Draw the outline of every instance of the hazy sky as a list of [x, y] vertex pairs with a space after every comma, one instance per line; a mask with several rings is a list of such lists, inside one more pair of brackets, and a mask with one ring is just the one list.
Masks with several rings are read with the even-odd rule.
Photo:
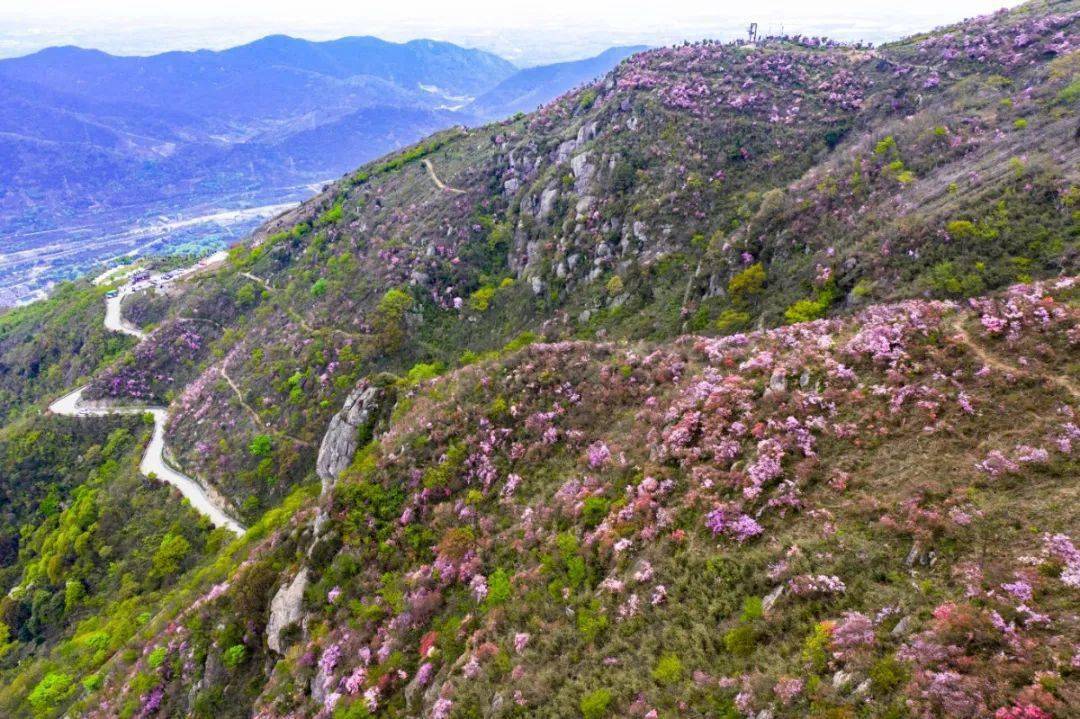
[[29, 0], [0, 0], [0, 57], [25, 54], [49, 45], [76, 44], [122, 54], [145, 54], [173, 49], [224, 48], [277, 32], [313, 39], [328, 39], [348, 35], [371, 34], [393, 40], [429, 37], [494, 51], [522, 65], [586, 56], [614, 44], [663, 44], [702, 37], [729, 38], [741, 32], [747, 21], [757, 21], [762, 30], [823, 34], [844, 39], [885, 40], [1015, 4], [1018, 0], [902, 0], [739, 0], [545, 0], [541, 2], [516, 2], [512, 0], [396, 0]]

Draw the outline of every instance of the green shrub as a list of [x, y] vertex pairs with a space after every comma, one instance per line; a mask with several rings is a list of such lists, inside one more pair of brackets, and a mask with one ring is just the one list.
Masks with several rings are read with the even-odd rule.
[[77, 579], [68, 579], [65, 584], [65, 597], [64, 601], [65, 613], [71, 612], [82, 600], [86, 594], [85, 587], [81, 581]]
[[731, 277], [728, 283], [728, 291], [732, 302], [739, 305], [750, 303], [751, 299], [762, 292], [766, 279], [766, 274], [763, 266], [760, 262], [752, 265]]
[[579, 100], [578, 107], [582, 110], [587, 110], [592, 107], [598, 96], [596, 89], [590, 88], [582, 93]]
[[491, 286], [483, 286], [472, 293], [469, 302], [470, 308], [479, 312], [483, 312], [487, 310], [495, 293], [495, 288]]
[[518, 335], [503, 347], [503, 352], [514, 352], [538, 341], [539, 337], [534, 333], [530, 331], [525, 331]]
[[740, 617], [740, 621], [746, 623], [759, 619], [763, 617], [763, 600], [759, 597], [749, 597], [744, 600], [742, 611]]
[[380, 300], [373, 314], [371, 323], [381, 349], [388, 352], [396, 351], [404, 344], [405, 336], [404, 322], [406, 314], [413, 306], [413, 297], [401, 289], [393, 288], [386, 292]]
[[339, 702], [334, 711], [333, 715], [333, 719], [370, 719], [371, 715], [362, 696], [348, 704], [347, 701]]
[[749, 313], [732, 309], [725, 309], [719, 316], [714, 323], [717, 330], [723, 333], [732, 333], [746, 328], [750, 322], [750, 317]]
[[150, 652], [147, 659], [147, 663], [150, 668], [155, 669], [159, 668], [164, 662], [167, 655], [167, 649], [164, 647], [158, 647]]
[[311, 292], [312, 296], [317, 298], [325, 295], [327, 288], [327, 283], [324, 278], [320, 278], [312, 284], [310, 292]]
[[860, 299], [864, 299], [872, 294], [874, 286], [874, 281], [864, 278], [856, 283], [852, 289], [851, 293], [853, 297]]
[[28, 699], [31, 706], [37, 715], [44, 715], [56, 707], [66, 696], [72, 684], [72, 678], [67, 674], [56, 672], [48, 672], [30, 693]]
[[815, 320], [824, 317], [826, 310], [826, 306], [818, 300], [804, 299], [796, 302], [785, 310], [784, 316], [786, 321], [790, 324]]
[[742, 657], [746, 657], [752, 654], [756, 647], [756, 634], [754, 628], [748, 624], [741, 624], [729, 630], [724, 635], [724, 644], [727, 651], [736, 656]]
[[154, 574], [159, 577], [167, 577], [176, 574], [191, 549], [190, 543], [182, 536], [169, 532], [164, 535], [152, 558], [152, 563]]
[[422, 478], [424, 488], [433, 489], [447, 486], [457, 475], [466, 458], [467, 452], [464, 446], [456, 445], [450, 445], [440, 463], [429, 467]]
[[322, 214], [318, 220], [318, 224], [325, 225], [335, 223], [342, 219], [343, 213], [342, 205], [338, 203]]
[[198, 719], [216, 719], [222, 715], [226, 706], [226, 700], [224, 694], [224, 690], [222, 686], [212, 686], [197, 695], [194, 702], [193, 710], [194, 716]]
[[929, 272], [928, 282], [933, 289], [941, 293], [954, 296], [964, 296], [976, 294], [982, 291], [985, 286], [981, 277], [975, 273], [959, 273], [952, 261], [944, 261], [934, 265]]
[[236, 293], [236, 299], [238, 304], [243, 307], [248, 307], [254, 304], [257, 298], [255, 287], [253, 284], [249, 283], [241, 286]]
[[684, 671], [683, 665], [677, 654], [668, 652], [664, 654], [659, 660], [652, 671], [652, 677], [659, 683], [665, 685], [672, 685], [681, 681], [683, 677]]
[[272, 440], [269, 435], [261, 434], [255, 436], [251, 441], [248, 448], [251, 455], [257, 457], [263, 457], [269, 455], [272, 448]]
[[896, 142], [893, 136], [890, 135], [877, 142], [874, 149], [874, 154], [880, 156], [884, 156], [890, 153], [895, 153], [898, 151]]
[[582, 608], [578, 611], [577, 618], [578, 629], [585, 641], [589, 643], [593, 642], [608, 626], [608, 618], [603, 612], [597, 600], [593, 600], [588, 606]]
[[829, 655], [828, 651], [832, 636], [833, 624], [829, 622], [818, 622], [804, 642], [802, 653], [803, 660], [816, 672], [824, 671], [828, 663]]
[[584, 719], [602, 719], [607, 713], [612, 700], [612, 696], [609, 690], [601, 688], [587, 694], [582, 697], [579, 703], [580, 710]]
[[610, 502], [606, 498], [597, 496], [590, 496], [584, 500], [581, 517], [583, 525], [588, 529], [592, 529], [599, 525], [607, 515], [610, 507]]
[[1080, 100], [1080, 77], [1076, 77], [1073, 81], [1059, 92], [1057, 96], [1057, 102], [1064, 104], [1071, 104]]
[[488, 592], [486, 600], [486, 604], [490, 607], [499, 605], [504, 603], [511, 597], [512, 591], [512, 587], [509, 577], [505, 571], [501, 568], [495, 570], [488, 578]]
[[506, 416], [509, 411], [509, 404], [505, 398], [501, 395], [494, 398], [489, 405], [486, 413], [488, 417], [494, 420]]
[[247, 648], [242, 644], [236, 644], [225, 650], [222, 655], [222, 662], [226, 668], [232, 669], [243, 663], [247, 657]]
[[884, 657], [873, 664], [869, 671], [869, 677], [871, 681], [871, 685], [875, 693], [888, 694], [906, 683], [908, 675], [906, 667], [893, 657]]
[[956, 220], [946, 223], [946, 230], [950, 237], [957, 240], [967, 239], [975, 236], [976, 232], [976, 227], [971, 221], [965, 220]]
[[408, 386], [414, 386], [422, 382], [435, 378], [445, 370], [445, 366], [440, 362], [432, 363], [415, 363], [406, 374], [405, 381]]

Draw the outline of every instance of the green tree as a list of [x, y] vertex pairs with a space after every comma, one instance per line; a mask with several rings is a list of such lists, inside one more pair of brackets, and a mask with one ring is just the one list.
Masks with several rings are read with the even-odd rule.
[[412, 308], [413, 300], [411, 296], [402, 290], [395, 288], [386, 292], [379, 302], [373, 315], [371, 324], [375, 332], [380, 349], [386, 352], [395, 352], [403, 346], [405, 339], [405, 331], [404, 322], [406, 313]]
[[64, 699], [72, 684], [72, 680], [69, 675], [58, 672], [50, 672], [45, 675], [29, 694], [28, 700], [36, 716], [43, 716], [49, 713]]
[[85, 588], [82, 582], [77, 579], [68, 579], [65, 584], [65, 613], [69, 613], [76, 607], [86, 594]]
[[191, 547], [189, 542], [184, 537], [170, 532], [164, 535], [152, 558], [152, 564], [155, 575], [159, 577], [165, 577], [175, 574], [179, 569], [184, 559], [188, 554]]

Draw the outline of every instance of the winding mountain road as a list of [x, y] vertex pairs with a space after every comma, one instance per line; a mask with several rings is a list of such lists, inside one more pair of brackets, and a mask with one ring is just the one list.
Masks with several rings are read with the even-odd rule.
[[140, 340], [145, 339], [146, 333], [123, 318], [121, 306], [125, 297], [132, 293], [131, 287], [128, 283], [115, 297], [106, 297], [106, 313], [103, 325], [109, 330], [130, 335]]
[[[53, 402], [48, 409], [53, 414], [71, 416], [104, 416], [114, 414], [137, 414], [150, 413], [154, 420], [153, 434], [140, 462], [140, 471], [145, 475], [155, 477], [176, 487], [195, 509], [208, 518], [214, 526], [225, 528], [238, 535], [245, 531], [244, 527], [230, 517], [198, 481], [170, 467], [165, 460], [165, 427], [168, 417], [168, 408], [159, 406], [108, 405], [102, 402], [87, 403], [82, 398], [87, 386], [83, 386]], [[130, 282], [114, 297], [107, 298], [104, 324], [107, 329], [132, 335], [142, 340], [146, 334], [123, 319], [121, 311], [121, 300], [133, 291]], [[172, 280], [224, 259], [227, 255], [219, 253], [195, 265], [173, 275]]]

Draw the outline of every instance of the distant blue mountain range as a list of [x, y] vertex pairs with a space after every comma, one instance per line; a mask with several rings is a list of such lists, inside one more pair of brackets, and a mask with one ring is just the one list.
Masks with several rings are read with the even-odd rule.
[[489, 118], [501, 118], [517, 112], [530, 112], [576, 86], [605, 74], [627, 57], [647, 49], [647, 46], [613, 47], [596, 56], [588, 59], [527, 68], [512, 74], [479, 96], [466, 109], [480, 117]]
[[588, 60], [519, 70], [498, 55], [427, 39], [396, 44], [371, 37], [352, 37], [318, 43], [279, 35], [223, 51], [172, 52], [146, 57], [122, 57], [70, 46], [51, 48], [0, 63], [0, 239], [23, 250], [40, 234], [62, 241], [64, 228], [109, 223], [113, 228], [151, 216], [180, 213], [218, 197], [252, 196], [269, 203], [294, 196], [297, 187], [330, 178], [448, 125], [477, 123], [531, 109], [588, 80], [601, 75], [638, 48], [616, 48]]

